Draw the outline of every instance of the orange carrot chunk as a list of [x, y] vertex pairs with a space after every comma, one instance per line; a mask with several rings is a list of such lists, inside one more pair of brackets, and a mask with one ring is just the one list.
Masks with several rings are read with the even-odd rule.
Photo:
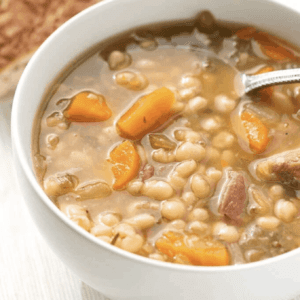
[[256, 32], [256, 29], [253, 27], [246, 27], [244, 28], [243, 28], [237, 31], [236, 34], [237, 37], [244, 40], [248, 40], [252, 38]]
[[273, 36], [267, 33], [263, 32], [259, 32], [254, 34], [254, 38], [255, 40], [259, 45], [262, 52], [271, 59], [278, 61], [287, 60], [294, 60], [297, 58], [296, 57], [291, 50], [284, 46], [283, 45], [284, 42], [280, 39]]
[[128, 182], [135, 178], [138, 174], [140, 166], [140, 158], [138, 153], [136, 147], [133, 142], [126, 140], [111, 151], [110, 156], [110, 162], [113, 164], [112, 169], [113, 174], [115, 178], [115, 181], [113, 185], [113, 189], [118, 190], [126, 189], [125, 188]]
[[215, 242], [216, 246], [199, 247], [195, 248], [191, 248], [185, 245], [182, 235], [178, 235], [172, 232], [166, 232], [163, 237], [159, 238], [156, 242], [156, 246], [158, 250], [172, 258], [178, 255], [182, 256], [187, 259], [190, 263], [194, 265], [211, 266], [223, 266], [229, 264], [229, 255], [227, 250], [225, 246], [220, 243]]
[[71, 103], [65, 112], [65, 116], [69, 121], [80, 122], [97, 122], [104, 121], [110, 118], [112, 114], [111, 110], [107, 105], [103, 96], [90, 92], [81, 92], [71, 99]]
[[262, 31], [258, 31], [253, 27], [246, 27], [241, 29], [236, 32], [237, 37], [243, 40], [250, 40], [252, 37], [258, 45], [260, 49], [265, 55], [271, 59], [278, 61], [286, 60], [290, 59], [291, 60], [296, 60], [297, 58], [296, 56], [290, 48], [290, 46], [284, 41], [274, 36]]
[[121, 137], [127, 138], [133, 140], [138, 140], [148, 133], [156, 129], [166, 122], [174, 113], [172, 108], [175, 103], [175, 97], [172, 91], [165, 87], [162, 87], [147, 95], [141, 98], [118, 120], [117, 125], [118, 130]]
[[241, 117], [242, 123], [246, 131], [247, 137], [249, 141], [249, 145], [251, 150], [255, 152], [257, 154], [259, 154], [265, 151], [268, 144], [270, 140], [268, 136], [268, 129], [257, 117], [252, 114], [248, 112], [242, 112]]

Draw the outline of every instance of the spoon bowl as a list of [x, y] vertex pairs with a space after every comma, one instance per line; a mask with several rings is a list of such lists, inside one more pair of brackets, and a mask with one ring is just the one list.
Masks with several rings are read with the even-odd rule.
[[233, 66], [227, 61], [222, 59], [215, 54], [211, 51], [205, 49], [197, 48], [193, 48], [192, 51], [197, 53], [197, 56], [203, 61], [209, 60], [214, 61], [221, 65], [232, 68], [235, 74], [234, 81], [234, 85], [237, 95], [240, 97], [256, 89], [261, 88], [268, 86], [281, 84], [288, 83], [293, 83], [300, 82], [300, 68], [287, 69], [274, 71], [269, 72], [255, 75], [250, 75], [242, 73]]

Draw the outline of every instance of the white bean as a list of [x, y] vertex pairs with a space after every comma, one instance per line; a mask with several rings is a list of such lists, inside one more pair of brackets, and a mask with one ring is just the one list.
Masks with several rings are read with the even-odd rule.
[[86, 183], [82, 184], [76, 188], [75, 193], [79, 195], [80, 196], [80, 200], [101, 198], [109, 196], [112, 192], [112, 191], [109, 185], [104, 181], [98, 181], [96, 182], [90, 183]]
[[185, 204], [186, 203], [187, 206], [193, 205], [196, 201], [197, 199], [194, 193], [192, 192], [186, 192], [182, 194], [182, 200]]
[[225, 113], [230, 113], [235, 108], [236, 104], [236, 102], [232, 99], [229, 98], [225, 95], [218, 95], [215, 99], [215, 108], [218, 112]]
[[298, 209], [297, 208], [293, 202], [284, 200], [285, 199], [281, 199], [277, 201], [274, 206], [274, 212], [275, 216], [284, 222], [288, 223], [292, 222], [295, 217], [298, 213]]
[[155, 250], [154, 246], [148, 242], [144, 243], [141, 250], [145, 253], [149, 255], [150, 254], [154, 252]]
[[126, 236], [130, 236], [136, 234], [136, 232], [134, 228], [130, 225], [126, 223], [121, 223], [119, 224], [113, 228], [113, 233], [115, 236], [118, 232], [120, 238], [125, 238]]
[[162, 200], [171, 198], [174, 193], [174, 191], [170, 184], [166, 182], [162, 181], [150, 180], [152, 181], [146, 181], [143, 187], [142, 188], [142, 194], [145, 196], [158, 200]]
[[194, 144], [190, 142], [184, 142], [186, 143], [181, 144], [177, 150], [176, 151], [176, 160], [179, 161], [187, 160], [192, 159], [196, 161], [201, 161], [205, 156], [205, 152], [206, 154], [205, 148], [198, 144]]
[[218, 170], [214, 168], [210, 168], [208, 169], [207, 169], [206, 173], [209, 179], [210, 179], [215, 182], [218, 182], [222, 177], [222, 173], [223, 175], [222, 171]]
[[272, 175], [272, 163], [270, 161], [266, 160], [257, 165], [256, 171], [256, 175], [260, 178], [264, 180], [271, 180], [273, 176]]
[[192, 88], [187, 88], [179, 90], [179, 96], [181, 101], [187, 101], [193, 98], [199, 94], [201, 90], [199, 87], [190, 87]]
[[102, 223], [106, 225], [111, 227], [116, 225], [120, 222], [121, 218], [119, 215], [110, 213], [108, 213], [106, 214], [101, 216], [100, 219]]
[[191, 188], [195, 195], [199, 198], [205, 198], [209, 196], [210, 192], [210, 186], [208, 182], [200, 175], [194, 175], [192, 178], [191, 184]]
[[280, 185], [278, 184], [274, 184], [276, 185], [272, 185], [269, 189], [269, 196], [274, 200], [278, 200], [284, 197], [285, 192], [284, 188]]
[[215, 136], [214, 137], [212, 141], [212, 145], [217, 148], [222, 149], [229, 148], [234, 144], [235, 140], [235, 139], [234, 135], [226, 131], [222, 131]]
[[152, 253], [154, 254], [150, 254], [149, 257], [149, 258], [160, 261], [165, 261], [164, 256], [158, 253]]
[[92, 225], [92, 224], [89, 218], [86, 210], [82, 207], [78, 205], [68, 205], [66, 208], [66, 214], [69, 218], [71, 220], [84, 229], [88, 231], [89, 231]]
[[81, 227], [87, 231], [89, 231], [92, 225], [92, 224], [88, 217], [86, 216], [75, 216], [71, 218], [71, 220]]
[[157, 162], [163, 163], [167, 163], [174, 162], [176, 158], [175, 154], [173, 152], [169, 151], [167, 151], [161, 148], [162, 149], [160, 149], [153, 151], [152, 152], [152, 159]]
[[99, 224], [91, 228], [90, 232], [92, 232], [90, 233], [96, 236], [103, 236], [103, 235], [111, 237], [112, 235], [112, 228], [103, 224]]
[[262, 229], [269, 230], [275, 230], [280, 224], [280, 220], [277, 218], [273, 216], [266, 216], [262, 217], [259, 217], [256, 221], [257, 225], [261, 227]]
[[133, 180], [131, 181], [127, 184], [126, 189], [131, 195], [136, 196], [140, 195], [142, 188], [144, 184], [142, 181], [138, 180]]
[[76, 186], [78, 181], [76, 177], [74, 175], [66, 174], [59, 174], [59, 173], [52, 176], [47, 177], [44, 181], [44, 189], [45, 193], [49, 196], [57, 196], [65, 194], [69, 192], [73, 191]]
[[179, 219], [175, 219], [177, 220], [173, 220], [170, 224], [170, 226], [178, 230], [183, 230], [185, 228], [186, 224], [183, 220]]
[[177, 113], [183, 111], [185, 107], [185, 105], [181, 102], [177, 101], [173, 104], [172, 109], [173, 111]]
[[167, 200], [169, 201], [164, 201], [161, 206], [161, 213], [163, 217], [169, 220], [181, 219], [184, 216], [185, 212], [185, 205], [181, 202], [177, 200]]
[[203, 208], [195, 208], [189, 213], [188, 218], [189, 221], [205, 221], [209, 219], [209, 215], [207, 210]]
[[201, 81], [197, 78], [195, 76], [189, 75], [183, 75], [181, 79], [180, 84], [183, 88], [200, 87], [201, 87]]
[[149, 214], [145, 213], [144, 214], [140, 214], [133, 217], [125, 221], [127, 223], [138, 229], [143, 230], [152, 227], [156, 222], [155, 217]]
[[108, 59], [108, 63], [111, 70], [119, 70], [128, 67], [131, 63], [132, 60], [130, 55], [126, 53], [124, 53], [120, 51], [114, 51], [109, 55]]
[[136, 253], [137, 252], [142, 248], [144, 241], [143, 237], [138, 234], [133, 234], [135, 235], [127, 236], [123, 239], [122, 240], [120, 244], [120, 248], [122, 248], [122, 249], [132, 253]]
[[148, 51], [152, 51], [156, 49], [158, 45], [157, 41], [156, 40], [148, 39], [147, 40], [141, 41], [139, 44], [139, 46], [143, 49]]
[[203, 222], [198, 221], [194, 221], [190, 223], [188, 227], [188, 230], [193, 232], [194, 233], [199, 234], [208, 233], [209, 229], [210, 229], [209, 225]]
[[185, 161], [177, 165], [174, 170], [180, 177], [187, 178], [195, 172], [197, 168], [197, 162], [196, 164], [195, 160], [187, 160], [189, 161]]
[[229, 226], [222, 222], [218, 222], [213, 225], [213, 235], [220, 239], [229, 243], [232, 243], [237, 242], [240, 236], [239, 232], [238, 231], [235, 226]]
[[181, 189], [183, 189], [187, 182], [187, 179], [185, 178], [180, 177], [176, 172], [172, 172], [169, 176], [168, 181], [172, 187], [176, 190]]
[[190, 99], [187, 104], [184, 111], [185, 115], [191, 115], [198, 112], [199, 111], [203, 110], [207, 107], [208, 103], [207, 99], [203, 98], [204, 97], [197, 96], [197, 97]]
[[136, 73], [129, 71], [125, 71], [119, 73], [115, 75], [115, 82], [119, 85], [131, 90], [139, 91], [145, 89], [149, 84], [148, 80], [145, 75], [144, 75], [140, 73]]
[[201, 134], [195, 131], [191, 130], [176, 130], [174, 133], [175, 138], [179, 141], [183, 141], [187, 142], [196, 143], [202, 141], [203, 139]]
[[48, 136], [47, 134], [46, 140], [46, 144], [49, 149], [54, 150], [59, 142], [59, 138], [57, 134], [49, 134]]
[[222, 124], [220, 118], [214, 117], [209, 117], [200, 120], [200, 126], [206, 131], [210, 133], [213, 133], [221, 128]]

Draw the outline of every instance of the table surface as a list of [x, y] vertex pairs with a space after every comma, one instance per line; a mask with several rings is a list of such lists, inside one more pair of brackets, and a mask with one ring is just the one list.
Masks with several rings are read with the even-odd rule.
[[[11, 154], [10, 120], [12, 96], [1, 100], [0, 105], [0, 171], [0, 214], [0, 238], [1, 242], [0, 251], [0, 300], [106, 300], [104, 296], [94, 290], [81, 281], [67, 269], [61, 261], [53, 254], [39, 234], [28, 213], [21, 196], [16, 183]], [[272, 0], [274, 1], [296, 9], [300, 11], [300, 4], [299, 0]], [[300, 300], [300, 295], [297, 299]]]

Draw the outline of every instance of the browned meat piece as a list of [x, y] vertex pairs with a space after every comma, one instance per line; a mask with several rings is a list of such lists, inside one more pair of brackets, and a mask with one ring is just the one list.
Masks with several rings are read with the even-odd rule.
[[294, 189], [300, 189], [300, 149], [295, 150], [283, 152], [283, 153], [272, 156], [267, 159], [262, 160], [257, 162], [256, 169], [256, 174], [259, 179], [266, 181], [278, 181], [285, 185], [290, 187]]
[[221, 188], [219, 187], [217, 188], [217, 192], [220, 191], [218, 197], [213, 197], [211, 201], [213, 201], [212, 206], [217, 206], [216, 209], [211, 209], [224, 217], [224, 222], [235, 225], [241, 225], [242, 222], [241, 215], [244, 211], [245, 206], [247, 197], [246, 190], [246, 186], [245, 179], [242, 173], [230, 170], [226, 170], [226, 179], [221, 181]]
[[154, 175], [154, 167], [152, 165], [146, 164], [142, 170], [141, 169], [140, 176], [142, 181], [144, 181], [150, 178]]

